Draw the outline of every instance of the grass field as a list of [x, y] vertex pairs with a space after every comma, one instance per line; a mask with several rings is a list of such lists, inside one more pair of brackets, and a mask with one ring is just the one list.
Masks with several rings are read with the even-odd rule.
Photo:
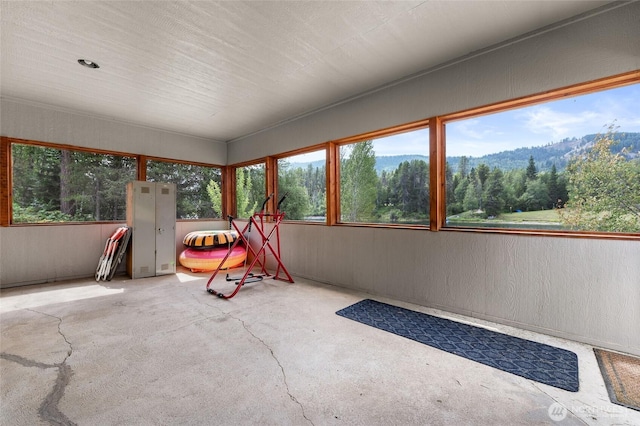
[[548, 210], [533, 211], [517, 213], [504, 213], [499, 215], [496, 220], [508, 222], [535, 222], [556, 223], [560, 223], [560, 216], [557, 210], [552, 209]]
[[554, 229], [552, 230], [564, 229], [558, 210], [541, 210], [515, 213], [503, 213], [494, 218], [485, 218], [481, 217], [475, 212], [469, 211], [447, 217], [447, 224], [451, 226], [462, 226], [499, 228], [545, 229]]

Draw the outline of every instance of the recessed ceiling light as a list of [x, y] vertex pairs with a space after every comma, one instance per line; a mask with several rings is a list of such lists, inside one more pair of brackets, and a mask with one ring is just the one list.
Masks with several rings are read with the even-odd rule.
[[96, 63], [92, 61], [84, 59], [78, 59], [78, 63], [86, 67], [94, 69], [99, 68], [99, 65]]

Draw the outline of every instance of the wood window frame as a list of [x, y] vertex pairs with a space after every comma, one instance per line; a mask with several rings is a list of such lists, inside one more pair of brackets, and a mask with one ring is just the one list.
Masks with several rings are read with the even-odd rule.
[[[278, 160], [285, 159], [293, 156], [322, 151], [325, 151], [325, 173], [326, 183], [329, 184], [329, 155], [330, 143], [320, 143], [312, 146], [289, 151], [266, 158], [273, 160], [271, 179], [267, 183], [267, 194], [273, 193], [272, 204], [270, 207], [271, 211], [275, 211], [278, 202], [281, 196], [278, 190]], [[329, 191], [327, 186], [327, 194], [325, 194], [325, 198], [327, 215], [325, 223], [330, 226], [329, 212], [331, 203], [328, 194]], [[294, 223], [318, 225], [322, 225], [322, 222], [317, 222], [301, 220], [287, 220], [285, 215], [284, 221], [288, 223]]]
[[[177, 222], [194, 222], [213, 221], [226, 220], [229, 203], [229, 201], [225, 195], [228, 190], [226, 186], [228, 184], [227, 171], [228, 167], [207, 163], [173, 159], [161, 157], [142, 155], [137, 155], [138, 165], [138, 180], [143, 181], [147, 181], [147, 160], [159, 162], [165, 162], [178, 164], [220, 169], [221, 173], [221, 183], [220, 188], [222, 196], [221, 205], [222, 210], [220, 218], [209, 218], [187, 219], [177, 219]], [[233, 181], [235, 185], [235, 176]]]
[[[2, 136], [0, 140], [0, 227], [19, 226], [53, 226], [86, 225], [114, 222], [97, 221], [77, 222], [35, 223], [12, 224], [12, 174], [11, 145], [16, 144], [38, 146], [46, 148], [83, 152], [95, 154], [110, 155], [132, 158], [136, 160], [136, 180], [146, 180], [146, 160], [162, 161], [174, 163], [216, 168], [221, 169], [222, 179], [222, 189], [223, 193], [229, 192], [225, 187], [225, 176], [227, 172], [227, 167], [214, 164], [172, 159], [125, 152], [107, 150], [56, 143]], [[228, 202], [227, 197], [223, 197], [223, 213]], [[208, 219], [195, 219], [197, 221], [221, 220], [213, 218]], [[194, 221], [194, 219], [180, 219], [178, 221]]]
[[[437, 117], [419, 120], [396, 126], [389, 127], [344, 138], [331, 141], [329, 143], [327, 171], [327, 204], [331, 199], [331, 212], [328, 204], [327, 209], [327, 225], [351, 226], [360, 227], [376, 227], [410, 229], [418, 229], [422, 230], [429, 229], [433, 224], [433, 199], [432, 190], [433, 170], [432, 172], [433, 162], [431, 152], [434, 148], [433, 143], [431, 124]], [[429, 152], [426, 152], [429, 156], [430, 178], [430, 225], [413, 225], [386, 223], [364, 222], [342, 222], [340, 208], [340, 147], [344, 145], [354, 144], [368, 140], [373, 140], [410, 132], [429, 128]]]
[[440, 116], [433, 118], [439, 123], [440, 131], [434, 133], [431, 139], [432, 149], [435, 149], [439, 159], [442, 163], [442, 170], [438, 170], [438, 176], [432, 176], [432, 182], [441, 190], [436, 199], [430, 200], [437, 205], [437, 217], [433, 216], [434, 211], [432, 207], [432, 221], [436, 224], [434, 230], [499, 234], [512, 234], [521, 235], [603, 239], [626, 240], [640, 240], [640, 233], [627, 233], [584, 231], [519, 229], [467, 227], [445, 227], [446, 215], [446, 188], [442, 185], [446, 184], [444, 165], [446, 160], [446, 123], [522, 108], [573, 97], [625, 86], [640, 83], [640, 69], [625, 73], [576, 84], [535, 94], [464, 110]]
[[[275, 193], [269, 205], [269, 210], [274, 211], [277, 198], [277, 162], [280, 158], [326, 149], [326, 204], [327, 214], [326, 225], [419, 229], [432, 231], [485, 233], [574, 238], [587, 238], [625, 240], [640, 240], [640, 233], [609, 233], [603, 232], [473, 228], [445, 227], [446, 215], [446, 123], [510, 110], [633, 84], [640, 83], [640, 69], [626, 73], [576, 84], [531, 95], [431, 117], [426, 119], [360, 134], [254, 160], [225, 166], [177, 160], [143, 155], [14, 138], [4, 136], [0, 138], [0, 226], [11, 226], [11, 187], [12, 183], [11, 156], [11, 144], [16, 143], [102, 154], [135, 157], [138, 165], [137, 178], [146, 181], [146, 159], [221, 168], [222, 173], [223, 217], [237, 214], [236, 197], [236, 168], [265, 164], [265, 194]], [[339, 152], [340, 146], [370, 139], [374, 139], [420, 129], [429, 127], [430, 207], [430, 221], [428, 227], [369, 223], [340, 223], [340, 179]], [[72, 224], [92, 224], [101, 222], [75, 222]], [[22, 224], [18, 226], [31, 226], [36, 224]], [[307, 225], [316, 222], [300, 222]], [[64, 222], [51, 225], [64, 225]]]

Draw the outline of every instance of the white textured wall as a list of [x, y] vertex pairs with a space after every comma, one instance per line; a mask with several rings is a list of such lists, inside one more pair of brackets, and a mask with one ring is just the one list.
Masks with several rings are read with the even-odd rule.
[[341, 226], [330, 227], [313, 225], [281, 224], [282, 259], [290, 273], [348, 288], [507, 324], [640, 355], [640, 244], [636, 241], [600, 240], [444, 231], [438, 232]]
[[187, 136], [90, 116], [63, 111], [7, 99], [0, 99], [0, 135], [9, 137], [70, 145], [182, 160], [222, 165], [226, 164], [226, 144], [222, 142]]
[[0, 287], [23, 285], [92, 276], [95, 272], [99, 258], [104, 249], [105, 243], [119, 224], [94, 224], [78, 226], [19, 226], [7, 228], [0, 228]]
[[[48, 226], [18, 226], [0, 229], [0, 289], [17, 286], [94, 276], [98, 261], [104, 249], [106, 241], [118, 227], [123, 224], [95, 224]], [[213, 229], [227, 229], [227, 221], [213, 221], [181, 222], [176, 223], [176, 257], [184, 250], [182, 242], [185, 235], [190, 231]]]

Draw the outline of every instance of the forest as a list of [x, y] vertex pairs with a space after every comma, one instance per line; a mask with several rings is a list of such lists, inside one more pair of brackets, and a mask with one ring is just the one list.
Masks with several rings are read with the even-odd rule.
[[[446, 162], [446, 212], [449, 226], [482, 226], [491, 222], [507, 226], [514, 213], [557, 210], [557, 214], [540, 216], [536, 221], [552, 223], [556, 228], [640, 232], [640, 133], [620, 134], [610, 132], [604, 136], [588, 135], [582, 138], [572, 138], [542, 147], [522, 148], [481, 157], [449, 157]], [[13, 223], [105, 221], [123, 221], [126, 217], [126, 183], [136, 178], [136, 158], [12, 143], [13, 179]], [[340, 147], [340, 221], [347, 222], [429, 224], [430, 201], [429, 158], [420, 155], [376, 157], [372, 140]], [[220, 168], [147, 160], [147, 180], [177, 184], [177, 219], [221, 218]], [[326, 214], [326, 172], [324, 162], [302, 164], [280, 159], [278, 163], [278, 194], [288, 194], [283, 207], [288, 220], [324, 221]], [[236, 168], [238, 217], [248, 217], [258, 209], [264, 199], [265, 178], [264, 165]]]
[[[22, 144], [11, 144], [13, 170], [12, 187], [12, 202], [13, 223], [83, 222], [90, 221], [126, 221], [126, 184], [137, 177], [135, 158]], [[221, 181], [221, 172], [218, 168], [168, 162], [147, 160], [147, 181], [176, 183], [177, 189], [177, 219], [216, 218], [206, 188], [210, 181]]]

